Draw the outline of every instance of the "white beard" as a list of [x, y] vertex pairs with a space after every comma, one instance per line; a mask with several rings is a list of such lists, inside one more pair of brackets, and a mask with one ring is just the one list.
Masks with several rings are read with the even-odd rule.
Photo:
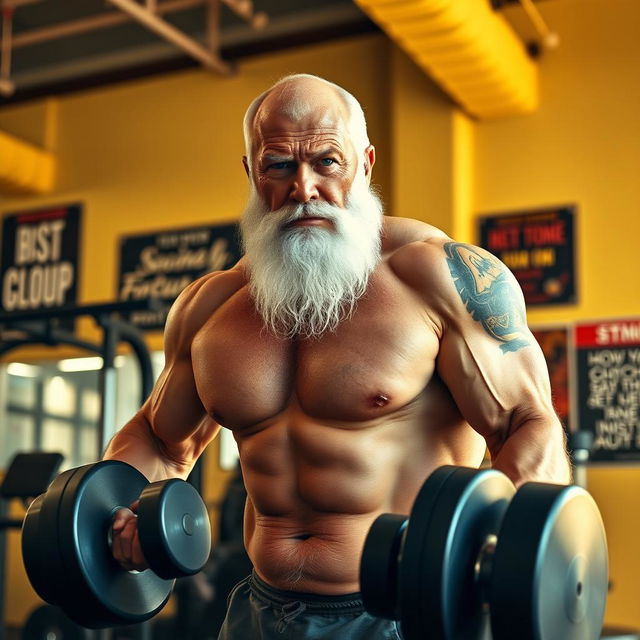
[[[354, 183], [344, 209], [321, 201], [286, 206], [271, 213], [252, 186], [249, 200], [242, 218], [241, 227], [244, 250], [250, 267], [250, 292], [267, 329], [280, 337], [317, 337], [327, 331], [335, 331], [339, 323], [352, 315], [358, 299], [365, 293], [370, 275], [380, 260], [382, 203], [360, 175]], [[284, 228], [293, 221], [308, 216], [326, 218], [332, 222], [332, 229], [314, 226]]]

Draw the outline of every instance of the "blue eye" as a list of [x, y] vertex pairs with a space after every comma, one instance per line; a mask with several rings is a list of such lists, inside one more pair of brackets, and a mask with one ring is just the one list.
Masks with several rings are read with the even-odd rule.
[[335, 163], [335, 160], [331, 158], [324, 158], [319, 162], [324, 166], [330, 166]]

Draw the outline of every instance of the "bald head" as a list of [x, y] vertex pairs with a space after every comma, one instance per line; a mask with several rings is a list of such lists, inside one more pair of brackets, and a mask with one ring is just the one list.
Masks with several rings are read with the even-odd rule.
[[247, 110], [244, 120], [244, 132], [246, 152], [249, 163], [254, 150], [255, 132], [261, 130], [267, 120], [278, 115], [296, 125], [312, 115], [320, 125], [325, 119], [327, 124], [338, 121], [344, 121], [356, 153], [361, 158], [369, 144], [364, 114], [358, 101], [344, 89], [319, 77], [307, 74], [295, 74], [283, 78], [253, 101]]

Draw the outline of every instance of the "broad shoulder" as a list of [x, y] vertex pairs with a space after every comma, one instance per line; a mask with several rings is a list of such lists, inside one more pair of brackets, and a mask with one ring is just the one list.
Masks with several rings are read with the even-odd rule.
[[495, 296], [497, 290], [508, 294], [516, 303], [520, 304], [521, 294], [519, 287], [513, 275], [501, 261], [485, 249], [469, 244], [457, 242], [443, 234], [423, 240], [411, 242], [399, 248], [390, 256], [388, 261], [390, 266], [398, 278], [421, 295], [433, 309], [450, 318], [457, 316], [464, 307], [469, 308], [471, 299], [477, 300]]
[[233, 267], [224, 271], [215, 271], [198, 278], [184, 289], [173, 304], [168, 316], [165, 331], [165, 348], [187, 348], [196, 333], [219, 307], [238, 291], [247, 284], [247, 280], [244, 265], [242, 260]]
[[416, 220], [403, 218], [388, 218], [385, 220], [383, 249], [388, 264], [398, 277], [412, 288], [419, 290], [430, 290], [435, 283], [447, 277], [446, 246], [454, 241], [440, 230], [433, 226]]
[[383, 252], [388, 255], [395, 253], [398, 250], [414, 242], [422, 241], [425, 242], [434, 239], [448, 239], [445, 233], [434, 226], [415, 219], [385, 216], [383, 224]]

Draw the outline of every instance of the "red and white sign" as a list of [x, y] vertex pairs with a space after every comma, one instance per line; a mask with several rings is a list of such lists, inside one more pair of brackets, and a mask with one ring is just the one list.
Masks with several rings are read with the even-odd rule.
[[640, 319], [630, 319], [626, 320], [618, 320], [586, 325], [578, 325], [575, 329], [575, 335], [576, 347], [581, 348], [600, 348], [613, 347], [640, 346]]

